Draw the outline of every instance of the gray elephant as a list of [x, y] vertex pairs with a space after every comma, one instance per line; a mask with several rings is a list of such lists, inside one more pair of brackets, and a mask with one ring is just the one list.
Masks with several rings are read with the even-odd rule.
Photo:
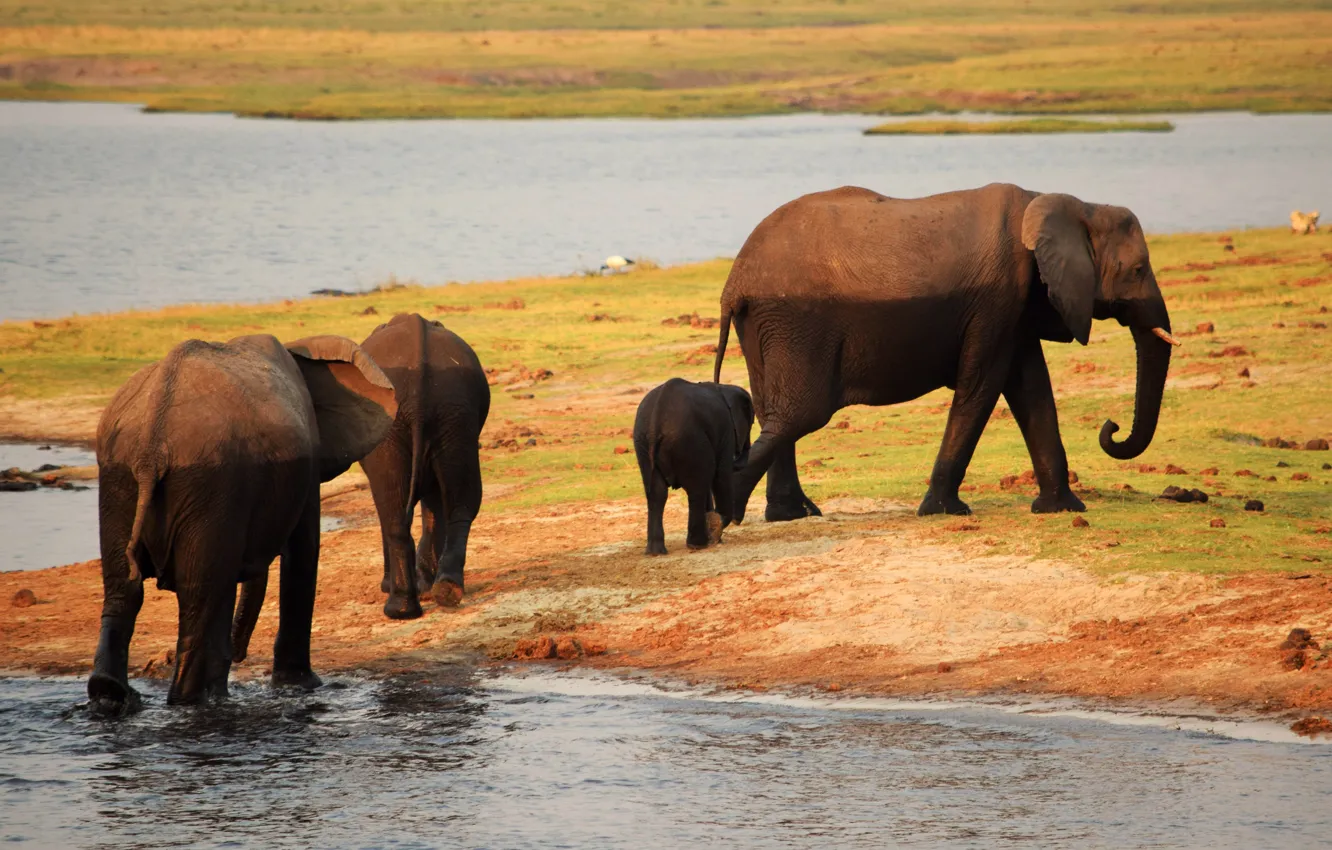
[[[360, 462], [369, 480], [381, 526], [384, 555], [382, 591], [389, 594], [383, 612], [392, 619], [421, 617], [418, 592], [430, 592], [439, 606], [454, 607], [461, 603], [468, 536], [483, 500], [478, 441], [489, 412], [490, 390], [481, 362], [466, 342], [439, 323], [414, 314], [401, 314], [375, 329], [362, 345], [395, 384], [398, 415], [384, 442]], [[421, 505], [423, 530], [418, 551], [414, 551], [410, 528], [417, 502]]]
[[1033, 512], [1082, 511], [1085, 507], [1068, 486], [1067, 463], [1041, 340], [1087, 343], [1093, 319], [1114, 319], [1131, 329], [1137, 352], [1137, 390], [1132, 431], [1122, 443], [1111, 439], [1119, 426], [1107, 420], [1100, 434], [1101, 449], [1116, 459], [1134, 458], [1146, 450], [1155, 432], [1174, 338], [1140, 223], [1128, 208], [1087, 203], [1065, 194], [1041, 194], [1004, 184], [903, 201], [854, 186], [808, 195], [784, 205], [759, 224], [738, 255], [721, 297], [721, 329], [714, 376], [719, 377], [732, 321], [740, 338], [762, 431], [735, 486], [735, 517], [743, 518], [745, 503], [760, 478], [768, 473], [766, 518], [778, 522], [820, 513], [799, 485], [795, 441], [827, 424], [834, 412], [847, 405], [886, 405], [907, 401], [944, 386], [956, 391], [920, 515], [970, 513], [957, 494], [979, 437], [1001, 393], [1006, 399], [1026, 442], [1040, 490]]
[[[349, 339], [319, 335], [284, 345], [270, 335], [252, 335], [221, 344], [190, 340], [175, 347], [164, 359], [137, 372], [117, 392], [103, 414], [98, 429], [99, 509], [104, 599], [100, 637], [87, 692], [94, 708], [111, 711], [133, 710], [140, 700], [128, 681], [128, 648], [143, 598], [143, 580], [150, 577], [178, 596], [179, 618], [176, 664], [167, 702], [179, 705], [225, 696], [231, 659], [243, 657], [263, 598], [271, 562], [280, 555], [280, 619], [271, 678], [274, 685], [318, 686], [310, 661], [310, 639], [319, 552], [320, 484], [342, 473], [380, 442], [397, 414], [392, 385], [368, 355]], [[236, 606], [237, 584], [244, 582], [241, 604]], [[235, 607], [235, 635], [228, 633]]]
[[694, 383], [675, 377], [646, 394], [635, 416], [633, 439], [648, 506], [646, 555], [667, 554], [662, 520], [669, 489], [684, 489], [688, 497], [689, 513], [686, 543], [689, 549], [706, 548], [713, 536], [709, 534], [707, 515], [715, 506], [723, 528], [732, 521], [733, 470], [744, 467], [748, 457], [754, 412], [750, 396], [743, 388], [715, 383]]

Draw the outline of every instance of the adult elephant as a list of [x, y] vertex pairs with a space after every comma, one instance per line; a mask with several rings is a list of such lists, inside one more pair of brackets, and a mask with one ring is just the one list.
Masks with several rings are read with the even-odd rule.
[[893, 199], [855, 186], [803, 196], [779, 208], [756, 227], [737, 257], [721, 297], [721, 328], [714, 379], [718, 381], [732, 321], [746, 359], [761, 434], [735, 484], [737, 520], [759, 478], [768, 473], [766, 519], [778, 522], [820, 513], [799, 486], [795, 441], [825, 425], [837, 409], [853, 404], [884, 405], [906, 401], [943, 386], [956, 390], [942, 442], [919, 514], [969, 514], [957, 493], [976, 445], [1001, 392], [1005, 397], [1026, 441], [1040, 488], [1032, 512], [1083, 511], [1085, 507], [1068, 486], [1066, 457], [1041, 340], [1088, 342], [1092, 319], [1115, 319], [1132, 330], [1137, 352], [1137, 381], [1133, 428], [1123, 443], [1112, 440], [1119, 426], [1108, 420], [1100, 432], [1101, 449], [1118, 460], [1139, 456], [1154, 437], [1174, 337], [1140, 224], [1128, 208], [1087, 203], [1066, 194], [1041, 194], [1008, 184], [914, 199]]
[[[462, 601], [467, 541], [483, 497], [477, 442], [489, 412], [490, 390], [482, 365], [468, 343], [438, 322], [427, 320], [417, 314], [401, 314], [375, 329], [362, 345], [394, 382], [398, 407], [397, 419], [383, 442], [360, 462], [368, 477], [381, 525], [384, 556], [382, 591], [388, 594], [383, 613], [394, 620], [420, 617], [419, 592], [429, 592], [442, 607], [455, 607]], [[417, 502], [421, 505], [422, 531], [419, 550], [414, 551], [410, 530]]]
[[[263, 598], [270, 563], [280, 555], [280, 618], [271, 677], [274, 685], [316, 686], [320, 683], [310, 666], [310, 638], [319, 552], [320, 484], [342, 473], [380, 442], [397, 412], [390, 380], [351, 339], [317, 335], [284, 345], [270, 335], [252, 335], [221, 344], [192, 340], [177, 345], [164, 359], [137, 372], [117, 392], [103, 414], [98, 428], [99, 510], [104, 599], [100, 637], [87, 692], [94, 707], [115, 711], [135, 708], [140, 700], [128, 681], [128, 649], [143, 598], [143, 579], [153, 576], [159, 588], [176, 591], [179, 608], [177, 660], [167, 702], [187, 704], [225, 695], [232, 656], [243, 657]], [[242, 604], [236, 607], [237, 583], [245, 583]], [[235, 607], [235, 643], [229, 631]]]

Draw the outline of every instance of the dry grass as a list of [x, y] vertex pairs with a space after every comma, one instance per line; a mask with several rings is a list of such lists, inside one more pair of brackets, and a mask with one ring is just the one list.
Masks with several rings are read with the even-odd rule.
[[813, 26], [795, 4], [782, 16], [729, 18], [724, 29], [697, 28], [713, 20], [700, 7], [682, 7], [686, 28], [622, 29], [596, 16], [578, 20], [572, 29], [521, 29], [529, 19], [517, 14], [506, 29], [377, 27], [315, 25], [323, 19], [294, 13], [286, 21], [248, 14], [248, 5], [201, 23], [187, 8], [166, 4], [177, 17], [105, 12], [115, 4], [55, 14], [16, 13], [8, 19], [48, 23], [0, 28], [0, 98], [131, 101], [159, 109], [320, 118], [730, 115], [802, 111], [910, 112], [972, 110], [1024, 113], [1161, 111], [1207, 109], [1312, 110], [1332, 108], [1324, 71], [1332, 57], [1332, 11], [1257, 11], [1255, 4], [1196, 3], [1166, 13], [1094, 14], [1091, 5], [1059, 13], [1055, 4], [1026, 7], [984, 3], [987, 14], [970, 14], [972, 4], [889, 12], [886, 6], [848, 26]]

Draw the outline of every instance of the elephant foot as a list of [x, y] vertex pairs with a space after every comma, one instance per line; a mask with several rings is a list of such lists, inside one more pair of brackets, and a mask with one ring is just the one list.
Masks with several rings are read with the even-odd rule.
[[87, 688], [89, 699], [88, 708], [91, 713], [105, 717], [118, 717], [136, 713], [142, 709], [142, 699], [139, 693], [127, 683], [105, 674], [94, 672], [89, 679]]
[[725, 523], [721, 515], [715, 512], [708, 512], [706, 516], [708, 535], [708, 541], [709, 545], [718, 544], [722, 541], [722, 531], [725, 526]]
[[389, 594], [392, 590], [391, 582], [388, 576], [385, 576], [381, 582], [380, 589], [381, 593]]
[[322, 681], [311, 669], [297, 670], [285, 670], [275, 667], [271, 676], [271, 685], [275, 688], [289, 688], [307, 691], [312, 691], [322, 686]]
[[458, 608], [463, 598], [463, 588], [457, 584], [446, 579], [441, 579], [432, 586], [430, 593], [435, 602], [442, 608]]
[[972, 514], [971, 509], [955, 495], [939, 497], [930, 490], [926, 495], [917, 512], [918, 516], [925, 516], [942, 514], [963, 516]]
[[1050, 495], [1042, 493], [1032, 502], [1031, 511], [1035, 513], [1085, 512], [1085, 505], [1071, 490], [1064, 488], [1063, 490]]
[[390, 594], [383, 608], [385, 616], [394, 620], [406, 620], [420, 618], [423, 613], [417, 597], [405, 594]]
[[822, 517], [822, 512], [813, 502], [806, 497], [802, 497], [798, 502], [790, 503], [779, 503], [769, 502], [765, 511], [765, 519], [769, 522], [781, 522], [812, 517]]
[[664, 555], [669, 554], [664, 542], [657, 542], [653, 541], [648, 543], [644, 551], [644, 554], [649, 556]]

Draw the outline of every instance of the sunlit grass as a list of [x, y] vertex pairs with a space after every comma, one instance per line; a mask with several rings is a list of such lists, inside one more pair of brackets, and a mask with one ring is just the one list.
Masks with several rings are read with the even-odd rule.
[[[1184, 347], [1176, 352], [1157, 436], [1147, 454], [1127, 464], [1102, 454], [1096, 436], [1106, 417], [1128, 426], [1132, 419], [1134, 356], [1130, 334], [1112, 322], [1096, 323], [1090, 346], [1045, 345], [1059, 404], [1062, 433], [1092, 527], [1074, 530], [1068, 515], [1034, 516], [1027, 511], [1034, 492], [1000, 489], [999, 479], [1031, 468], [1020, 434], [1001, 404], [975, 453], [963, 495], [977, 516], [920, 520], [923, 533], [995, 550], [1067, 558], [1109, 570], [1170, 568], [1222, 572], [1258, 569], [1317, 571], [1332, 561], [1332, 452], [1264, 448], [1254, 440], [1332, 438], [1332, 313], [1332, 237], [1268, 230], [1233, 233], [1233, 253], [1217, 234], [1152, 238], [1153, 259]], [[730, 262], [717, 261], [610, 277], [579, 277], [437, 287], [411, 286], [349, 298], [322, 298], [239, 306], [185, 306], [155, 311], [0, 324], [0, 432], [6, 402], [69, 397], [107, 398], [127, 376], [185, 338], [221, 339], [262, 331], [288, 340], [314, 333], [339, 333], [360, 340], [395, 312], [414, 311], [439, 319], [470, 342], [486, 365], [551, 369], [555, 377], [531, 387], [496, 387], [488, 434], [513, 424], [540, 430], [536, 447], [484, 451], [488, 511], [516, 505], [589, 502], [642, 497], [633, 455], [613, 451], [628, 446], [634, 406], [645, 391], [670, 376], [709, 380], [717, 330], [663, 325], [661, 320], [685, 314], [713, 315]], [[893, 408], [850, 408], [798, 445], [802, 481], [816, 502], [847, 496], [887, 499], [913, 506], [920, 500], [940, 440], [951, 393], [942, 390]], [[1206, 505], [1165, 503], [1153, 498], [1170, 483], [1218, 493]], [[746, 385], [744, 360], [731, 353], [723, 379]], [[1261, 514], [1242, 510], [1246, 499], [1261, 499], [1268, 508]], [[1214, 323], [1214, 333], [1191, 333], [1204, 321]], [[1188, 473], [1165, 474], [1171, 463]], [[503, 309], [517, 298], [523, 309]]]
[[1169, 121], [1092, 120], [1036, 118], [1031, 119], [982, 121], [916, 120], [890, 122], [874, 126], [864, 131], [866, 135], [990, 135], [1127, 132], [1169, 132], [1175, 128]]
[[[197, 6], [163, 3], [171, 18], [113, 2], [89, 7], [27, 5], [3, 21], [45, 24], [0, 27], [0, 99], [137, 101], [153, 109], [336, 119], [410, 117], [708, 116], [810, 111], [884, 113], [983, 111], [1014, 113], [1118, 113], [1234, 109], [1277, 111], [1332, 109], [1325, 69], [1332, 60], [1332, 13], [1293, 3], [1278, 11], [1253, 3], [1193, 3], [1131, 14], [1096, 12], [1094, 3], [1080, 6], [959, 3], [934, 10], [921, 3], [900, 9], [848, 1], [866, 13], [847, 26], [812, 26], [843, 19], [817, 16], [814, 4], [791, 4], [785, 16], [746, 4], [728, 4], [725, 28], [698, 28], [713, 21], [709, 5], [646, 4], [683, 16], [680, 28], [623, 29], [616, 19], [581, 17], [567, 29], [522, 29], [545, 18], [516, 12], [501, 28], [477, 31], [454, 20], [457, 4], [438, 5], [450, 26], [423, 28], [433, 13], [424, 4], [405, 7], [400, 26], [370, 26], [381, 7], [367, 5], [331, 27], [325, 18], [272, 5], [217, 5], [218, 16], [201, 21]], [[558, 14], [592, 14], [591, 6], [571, 6]], [[628, 4], [607, 3], [629, 19]]]

